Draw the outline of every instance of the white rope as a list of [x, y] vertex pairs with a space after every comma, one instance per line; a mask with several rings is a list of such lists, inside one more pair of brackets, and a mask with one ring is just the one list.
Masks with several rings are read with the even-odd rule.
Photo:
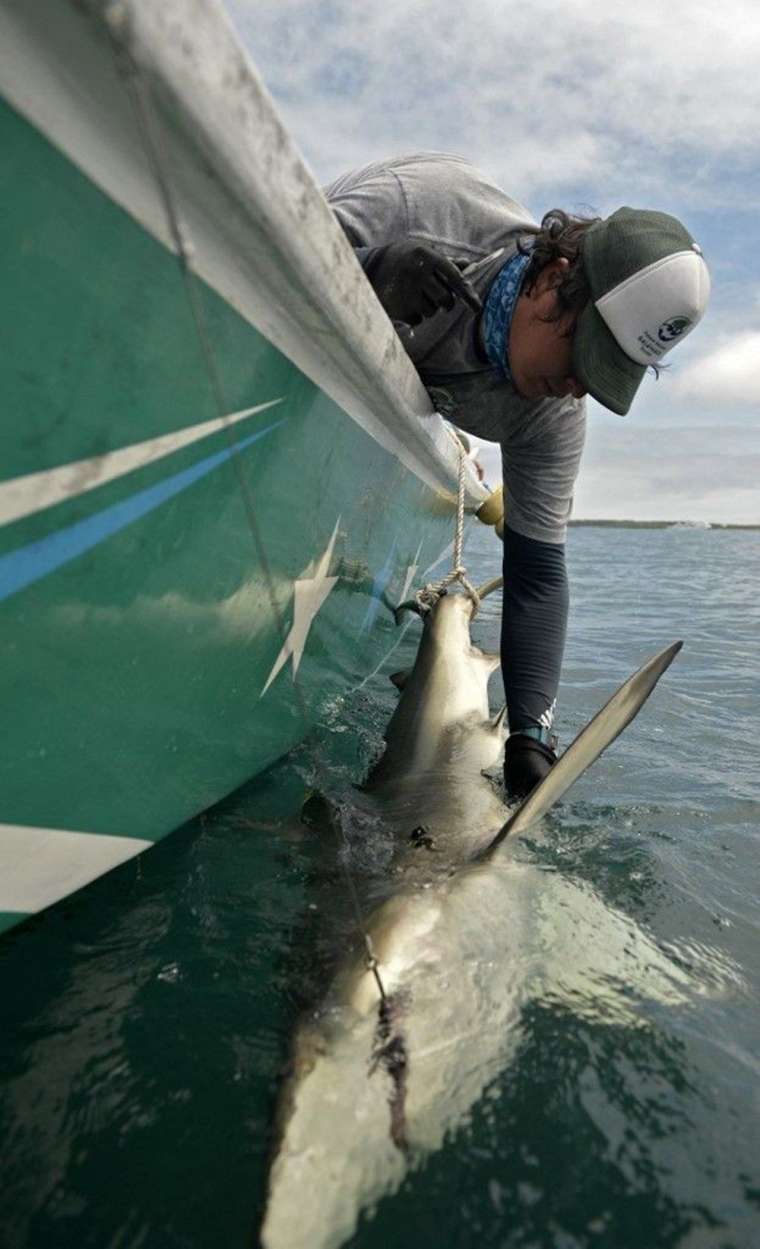
[[428, 583], [415, 594], [415, 601], [422, 615], [430, 611], [441, 596], [450, 585], [458, 581], [473, 603], [473, 615], [479, 610], [480, 598], [477, 591], [467, 578], [466, 571], [462, 556], [464, 532], [465, 472], [466, 455], [462, 444], [453, 432], [449, 431], [457, 445], [459, 456], [457, 513], [456, 519], [452, 570], [440, 580]]

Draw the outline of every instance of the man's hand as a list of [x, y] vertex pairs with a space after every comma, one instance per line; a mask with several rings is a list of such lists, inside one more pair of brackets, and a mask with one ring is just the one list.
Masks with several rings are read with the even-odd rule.
[[375, 249], [365, 265], [365, 272], [390, 319], [415, 326], [441, 309], [452, 310], [457, 299], [462, 299], [475, 311], [481, 311], [481, 301], [471, 285], [466, 281], [456, 263], [427, 245], [410, 241], [403, 241]]
[[557, 760], [555, 752], [549, 747], [529, 737], [517, 733], [508, 737], [505, 749], [504, 770], [505, 788], [510, 799], [523, 799], [544, 778]]

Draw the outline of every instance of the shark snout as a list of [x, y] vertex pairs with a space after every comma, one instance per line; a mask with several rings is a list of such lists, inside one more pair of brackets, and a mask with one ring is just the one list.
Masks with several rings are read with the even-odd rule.
[[470, 643], [470, 627], [475, 611], [474, 601], [467, 595], [462, 593], [444, 593], [425, 619], [425, 631], [441, 642], [445, 641], [464, 646]]

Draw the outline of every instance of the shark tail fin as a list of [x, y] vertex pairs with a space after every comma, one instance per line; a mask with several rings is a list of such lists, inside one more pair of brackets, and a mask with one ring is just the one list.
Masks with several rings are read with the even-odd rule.
[[487, 858], [509, 834], [523, 831], [545, 815], [582, 773], [586, 771], [637, 715], [662, 676], [684, 644], [678, 641], [657, 654], [629, 678], [581, 731], [547, 775], [528, 796], [487, 847], [478, 857]]

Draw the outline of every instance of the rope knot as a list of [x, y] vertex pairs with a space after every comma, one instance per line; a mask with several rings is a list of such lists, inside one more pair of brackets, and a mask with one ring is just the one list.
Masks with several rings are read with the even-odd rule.
[[464, 526], [465, 466], [466, 457], [464, 448], [452, 430], [449, 431], [457, 446], [459, 458], [457, 509], [452, 567], [452, 571], [438, 581], [428, 583], [415, 594], [414, 598], [421, 615], [425, 615], [434, 608], [439, 599], [452, 583], [459, 582], [473, 603], [473, 617], [480, 607], [480, 598], [475, 589], [467, 579], [466, 570], [462, 557]]

